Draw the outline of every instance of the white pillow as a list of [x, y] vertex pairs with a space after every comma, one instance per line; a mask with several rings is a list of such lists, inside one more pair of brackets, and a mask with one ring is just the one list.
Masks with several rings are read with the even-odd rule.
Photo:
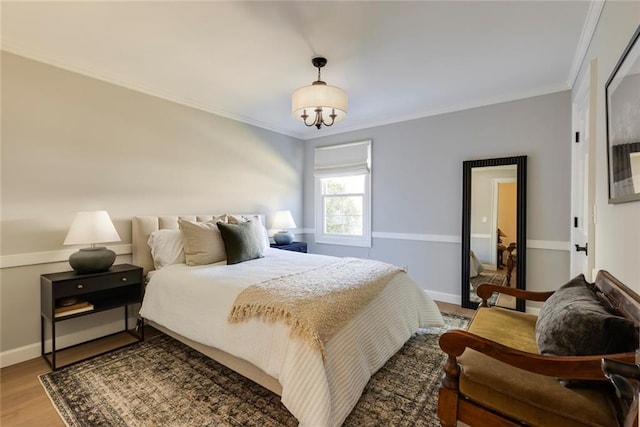
[[179, 230], [163, 229], [152, 232], [147, 241], [150, 248], [155, 269], [158, 270], [165, 266], [180, 263], [185, 263], [185, 254], [180, 232]]
[[470, 277], [472, 278], [478, 276], [484, 269], [483, 265], [475, 255], [473, 251], [470, 251]]

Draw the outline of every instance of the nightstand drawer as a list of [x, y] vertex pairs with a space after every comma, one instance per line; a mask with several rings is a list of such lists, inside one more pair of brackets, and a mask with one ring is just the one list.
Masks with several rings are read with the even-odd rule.
[[61, 282], [56, 283], [55, 290], [55, 296], [56, 298], [73, 296], [107, 289], [111, 289], [130, 284], [140, 283], [141, 279], [138, 271], [125, 271], [109, 276], [104, 276], [88, 277]]
[[293, 243], [283, 245], [271, 244], [271, 248], [296, 252], [307, 253], [307, 243], [305, 242], [291, 242]]

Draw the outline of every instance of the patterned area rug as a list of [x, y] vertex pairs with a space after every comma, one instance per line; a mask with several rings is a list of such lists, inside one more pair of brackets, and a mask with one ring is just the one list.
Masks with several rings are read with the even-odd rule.
[[[483, 272], [476, 276], [470, 279], [470, 300], [477, 303], [481, 303], [481, 298], [478, 297], [475, 290], [480, 284], [485, 283], [490, 283], [502, 286], [506, 285], [506, 277], [504, 274], [487, 272]], [[496, 304], [499, 294], [495, 293], [488, 299], [488, 304], [492, 306]]]
[[[297, 421], [280, 402], [278, 396], [166, 335], [160, 335], [147, 341], [40, 376], [40, 381], [64, 422], [70, 426], [297, 426]], [[466, 327], [469, 319], [461, 316], [444, 313], [446, 328], [421, 329], [370, 380], [359, 402], [345, 422], [345, 426], [393, 425], [398, 426], [438, 426], [436, 414], [438, 390], [444, 356], [438, 345], [438, 338], [445, 329]]]

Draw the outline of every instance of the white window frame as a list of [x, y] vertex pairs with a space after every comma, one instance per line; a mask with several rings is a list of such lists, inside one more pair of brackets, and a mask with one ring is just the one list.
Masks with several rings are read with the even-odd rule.
[[[364, 247], [371, 247], [371, 172], [370, 163], [371, 141], [369, 140], [321, 148], [336, 149], [345, 148], [358, 144], [367, 144], [367, 157], [366, 162], [367, 166], [364, 170], [362, 164], [354, 164], [351, 169], [349, 165], [341, 164], [336, 164], [335, 171], [324, 171], [320, 176], [316, 174], [314, 179], [315, 183], [314, 197], [315, 203], [315, 242], [317, 243]], [[322, 193], [322, 179], [336, 177], [354, 176], [357, 175], [365, 175], [365, 181], [363, 199], [363, 216], [362, 220], [363, 230], [363, 234], [358, 236], [329, 234], [324, 232], [324, 226], [325, 222], [324, 213], [324, 197]]]

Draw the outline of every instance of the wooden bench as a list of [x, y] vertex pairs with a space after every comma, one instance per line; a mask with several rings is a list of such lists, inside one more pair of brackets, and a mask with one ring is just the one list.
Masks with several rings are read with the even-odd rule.
[[[495, 291], [531, 301], [546, 301], [554, 292], [533, 292], [487, 284], [478, 286], [477, 294], [483, 301], [467, 330], [449, 330], [440, 337], [440, 347], [448, 356], [439, 393], [438, 414], [441, 424], [446, 427], [455, 427], [459, 420], [472, 426], [621, 426], [623, 421], [613, 405], [616, 401], [614, 393], [605, 387], [565, 387], [557, 378], [606, 382], [601, 366], [603, 355], [581, 356], [552, 356], [539, 354], [536, 339], [536, 315], [495, 307], [487, 307], [487, 300]], [[640, 297], [606, 271], [599, 271], [595, 284], [596, 294], [605, 299], [617, 314], [633, 321], [637, 327], [640, 322]], [[605, 355], [610, 359], [635, 363], [635, 352]]]

